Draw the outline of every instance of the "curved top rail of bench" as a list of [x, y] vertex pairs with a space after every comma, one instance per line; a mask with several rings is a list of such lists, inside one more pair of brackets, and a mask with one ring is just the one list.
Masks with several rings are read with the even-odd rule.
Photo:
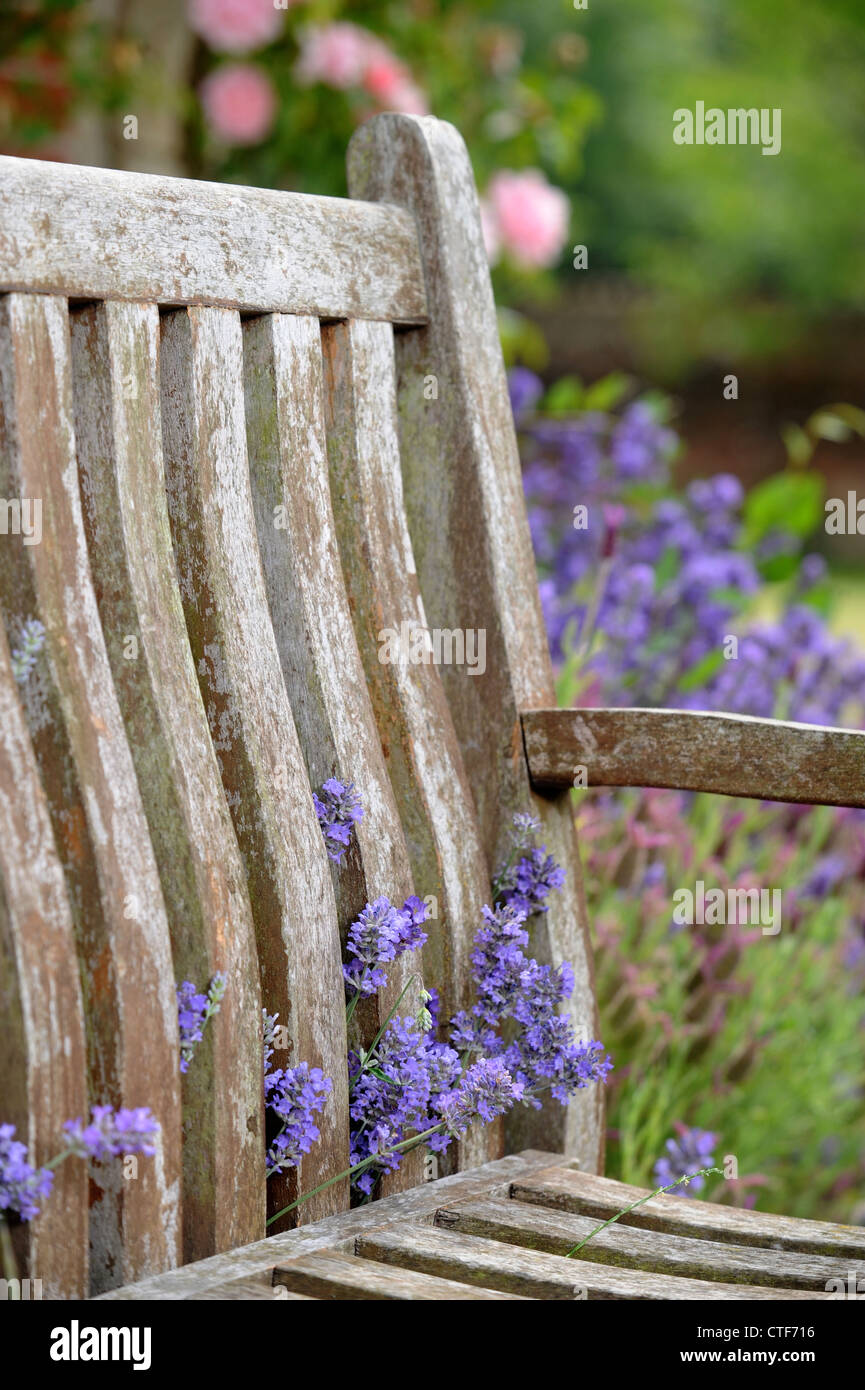
[[543, 788], [573, 786], [576, 768], [585, 768], [585, 785], [647, 787], [708, 792], [799, 804], [865, 807], [865, 732], [711, 712], [630, 708], [578, 708], [523, 710], [522, 721], [526, 752], [532, 783]]
[[204, 182], [18, 158], [0, 156], [0, 289], [60, 294], [72, 299], [151, 301], [164, 305], [208, 304], [246, 311], [312, 314], [322, 319], [367, 318], [414, 325], [426, 322], [426, 294], [415, 220], [409, 211], [392, 205]]

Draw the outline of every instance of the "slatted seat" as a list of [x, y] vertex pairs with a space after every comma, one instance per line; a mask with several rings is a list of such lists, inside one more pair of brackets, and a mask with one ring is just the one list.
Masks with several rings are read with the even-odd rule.
[[[592, 1242], [590, 1260], [564, 1260], [564, 1250], [626, 1194], [603, 1178], [603, 1100], [596, 1087], [540, 1114], [525, 1109], [456, 1144], [448, 1176], [426, 1186], [419, 1154], [386, 1180], [382, 1201], [351, 1211], [345, 1180], [327, 1186], [264, 1239], [266, 1217], [349, 1166], [342, 942], [365, 901], [421, 894], [434, 908], [423, 977], [440, 985], [444, 1017], [471, 1002], [468, 953], [515, 812], [532, 812], [567, 882], [532, 934], [539, 957], [571, 961], [577, 979], [570, 1011], [579, 1036], [597, 1036], [589, 940], [569, 792], [574, 764], [586, 764], [592, 784], [642, 783], [862, 806], [865, 736], [659, 711], [557, 711], [472, 173], [458, 133], [435, 120], [385, 114], [359, 130], [349, 151], [350, 200], [319, 198], [0, 158], [0, 489], [8, 527], [0, 542], [0, 963], [2, 1109], [40, 1164], [57, 1152], [59, 1125], [97, 1102], [153, 1107], [162, 1126], [159, 1153], [132, 1174], [66, 1162], [42, 1217], [15, 1230], [17, 1256], [54, 1298], [574, 1298], [739, 1298], [820, 1296], [830, 1267], [864, 1257], [859, 1234], [664, 1198]], [[265, 1183], [260, 1031], [262, 1006], [287, 1028], [286, 1065], [307, 1059], [334, 1080], [318, 1143], [294, 1173]], [[344, 867], [329, 864], [310, 794], [332, 775], [356, 782], [367, 808]], [[179, 1068], [175, 980], [203, 981], [225, 974], [225, 1000], [185, 1076]], [[381, 660], [383, 638], [415, 624], [444, 634], [451, 661]], [[418, 983], [402, 959], [360, 1018], [368, 1042], [404, 990], [410, 1007]], [[45, 649], [27, 679], [16, 681], [11, 654], [29, 620], [45, 626]], [[483, 638], [469, 662], [453, 634]]]
[[826, 1283], [865, 1275], [865, 1231], [813, 1221], [796, 1220], [668, 1196], [654, 1198], [600, 1235], [574, 1259], [566, 1252], [597, 1225], [647, 1193], [624, 1184], [581, 1172], [564, 1159], [536, 1151], [525, 1151], [381, 1201], [107, 1295], [110, 1299], [404, 1299], [475, 1298], [693, 1300], [791, 1300], [832, 1298]]

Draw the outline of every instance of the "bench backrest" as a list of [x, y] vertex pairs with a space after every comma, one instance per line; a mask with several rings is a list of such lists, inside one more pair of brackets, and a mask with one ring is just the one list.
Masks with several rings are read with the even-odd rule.
[[[528, 780], [518, 711], [555, 703], [472, 170], [456, 130], [438, 121], [383, 114], [358, 131], [349, 151], [350, 201], [0, 158], [0, 487], [7, 523], [0, 554], [0, 966], [2, 1111], [41, 1163], [58, 1150], [60, 1124], [96, 1103], [152, 1107], [163, 1128], [159, 1155], [134, 1167], [63, 1164], [42, 1217], [15, 1234], [26, 1265], [56, 1297], [100, 1290], [261, 1237], [266, 1214], [349, 1164], [341, 939], [367, 899], [421, 894], [435, 903], [423, 973], [441, 986], [445, 1011], [468, 1003], [471, 943], [514, 812], [532, 810], [568, 880], [546, 919], [541, 948], [575, 964], [574, 1018], [582, 1036], [594, 1035], [595, 1017], [578, 860], [567, 796], [538, 798]], [[289, 1028], [284, 1066], [306, 1059], [334, 1079], [319, 1142], [291, 1179], [264, 1180], [261, 1006]], [[591, 1171], [601, 1160], [600, 1087], [565, 1109], [555, 1105], [459, 1146], [460, 1167], [527, 1144], [569, 1150]], [[355, 782], [367, 809], [344, 867], [329, 864], [310, 794], [332, 775]], [[205, 982], [218, 970], [228, 977], [222, 1012], [181, 1077], [174, 981]], [[442, 664], [382, 659], [383, 641], [404, 645], [417, 622], [440, 634]], [[16, 682], [10, 655], [29, 619], [45, 625], [45, 651], [26, 680]], [[371, 1035], [410, 977], [397, 970], [362, 1022]], [[344, 1182], [299, 1208], [305, 1222], [348, 1205]], [[389, 1188], [423, 1181], [420, 1159], [409, 1160]]]

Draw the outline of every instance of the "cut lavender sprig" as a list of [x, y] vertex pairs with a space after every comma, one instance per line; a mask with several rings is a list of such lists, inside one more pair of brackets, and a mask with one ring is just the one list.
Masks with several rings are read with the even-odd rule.
[[186, 1073], [193, 1058], [197, 1045], [201, 1041], [205, 1025], [220, 1009], [226, 986], [226, 976], [221, 972], [216, 971], [205, 994], [197, 992], [194, 984], [188, 980], [177, 986], [178, 1017], [181, 1043], [180, 1071]]
[[[111, 1106], [93, 1106], [90, 1121], [87, 1125], [79, 1118], [65, 1122], [63, 1128], [67, 1142], [67, 1153], [97, 1161], [105, 1161], [112, 1157], [139, 1153], [150, 1156], [156, 1154], [156, 1141], [161, 1127], [148, 1107], [115, 1109]], [[53, 1166], [60, 1159], [51, 1161]]]
[[11, 654], [11, 663], [13, 675], [17, 683], [23, 684], [29, 676], [44, 645], [46, 634], [43, 624], [38, 619], [29, 619], [23, 626], [19, 643]]
[[30, 1221], [39, 1215], [41, 1200], [50, 1196], [54, 1176], [49, 1168], [35, 1168], [27, 1160], [27, 1146], [14, 1138], [16, 1130], [14, 1125], [4, 1123], [0, 1128], [0, 1211], [9, 1211], [18, 1215], [22, 1221]]
[[336, 778], [330, 778], [322, 785], [321, 794], [313, 793], [315, 809], [324, 838], [328, 856], [333, 862], [341, 864], [350, 841], [353, 826], [363, 818], [364, 810], [352, 783], [344, 783]]
[[658, 1159], [654, 1168], [654, 1178], [657, 1185], [672, 1183], [687, 1176], [689, 1181], [681, 1195], [690, 1196], [689, 1186], [698, 1191], [704, 1187], [705, 1179], [698, 1174], [700, 1170], [714, 1163], [714, 1152], [719, 1136], [712, 1132], [676, 1124], [678, 1137], [669, 1139], [666, 1143], [667, 1156]]

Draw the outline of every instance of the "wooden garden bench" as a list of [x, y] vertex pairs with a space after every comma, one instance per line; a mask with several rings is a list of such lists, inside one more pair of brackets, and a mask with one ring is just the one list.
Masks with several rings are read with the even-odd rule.
[[[625, 710], [557, 711], [473, 178], [461, 137], [447, 123], [386, 114], [363, 126], [350, 144], [348, 201], [0, 158], [0, 492], [7, 524], [0, 541], [0, 965], [2, 1113], [42, 1163], [58, 1149], [58, 1125], [98, 1101], [154, 1108], [163, 1129], [158, 1157], [94, 1170], [67, 1161], [38, 1220], [15, 1229], [18, 1258], [50, 1297], [182, 1298], [815, 1297], [865, 1259], [865, 1232], [663, 1197], [598, 1237], [579, 1262], [561, 1254], [634, 1195], [603, 1177], [603, 1111], [599, 1087], [538, 1113], [523, 1110], [456, 1145], [449, 1175], [429, 1183], [419, 1154], [386, 1181], [383, 1200], [351, 1211], [344, 1180], [297, 1209], [298, 1225], [265, 1239], [265, 1216], [349, 1165], [341, 938], [367, 899], [425, 895], [434, 909], [424, 973], [441, 984], [443, 1016], [470, 1002], [468, 952], [514, 812], [533, 811], [567, 882], [532, 937], [540, 955], [573, 962], [573, 1019], [581, 1037], [598, 1034], [585, 908], [568, 788], [580, 763], [592, 784], [669, 786], [828, 804], [865, 805], [864, 736], [716, 716]], [[288, 1026], [289, 1058], [319, 1064], [334, 1082], [318, 1145], [290, 1177], [265, 1182], [260, 1028], [262, 1003]], [[333, 774], [356, 782], [367, 808], [344, 868], [329, 864], [310, 794]], [[179, 1071], [175, 981], [203, 981], [226, 974], [226, 997], [186, 1076]], [[459, 657], [460, 636], [485, 634], [482, 663], [380, 661], [382, 634], [420, 621]], [[9, 652], [30, 619], [45, 625], [45, 651], [27, 680], [15, 683]], [[363, 1022], [372, 1033], [411, 976], [399, 967]]]

